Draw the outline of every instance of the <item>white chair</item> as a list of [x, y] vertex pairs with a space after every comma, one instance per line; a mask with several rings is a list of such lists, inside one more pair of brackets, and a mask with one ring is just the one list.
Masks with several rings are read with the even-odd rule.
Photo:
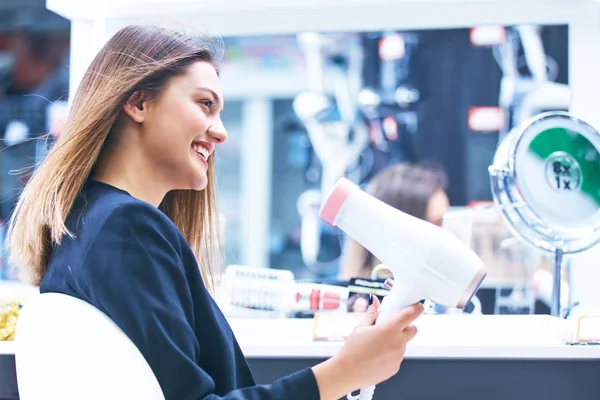
[[67, 295], [52, 293], [47, 293], [34, 296], [28, 299], [19, 316], [16, 329], [16, 367], [20, 400], [164, 400], [164, 396], [155, 375], [138, 349], [124, 333], [106, 315], [87, 303]]

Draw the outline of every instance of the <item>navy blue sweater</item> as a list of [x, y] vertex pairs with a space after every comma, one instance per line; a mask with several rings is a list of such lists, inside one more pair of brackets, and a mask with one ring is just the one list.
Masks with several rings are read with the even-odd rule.
[[193, 253], [182, 234], [167, 216], [155, 207], [132, 197], [126, 192], [106, 184], [90, 180], [83, 189], [66, 221], [67, 228], [74, 234], [75, 240], [65, 237], [61, 245], [54, 249], [48, 268], [40, 287], [41, 292], [56, 292], [71, 295], [90, 303], [110, 317], [138, 347], [154, 372], [167, 400], [264, 399], [308, 400], [320, 398], [313, 371], [308, 368], [281, 379], [269, 385], [256, 385], [243, 354], [227, 321], [205, 288]]

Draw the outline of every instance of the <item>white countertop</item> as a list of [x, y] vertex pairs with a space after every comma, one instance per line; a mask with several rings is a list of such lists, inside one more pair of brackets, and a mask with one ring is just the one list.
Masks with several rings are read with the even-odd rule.
[[15, 281], [0, 280], [0, 300], [6, 300], [17, 299], [22, 300], [39, 293], [39, 289], [35, 287], [28, 285]]
[[[406, 358], [525, 359], [600, 359], [600, 346], [570, 346], [563, 344], [571, 323], [548, 316], [517, 316], [501, 315], [489, 316], [445, 315], [443, 316], [423, 316], [416, 322], [419, 332], [417, 336], [407, 347]], [[314, 358], [329, 357], [335, 354], [343, 344], [342, 342], [316, 342], [312, 340], [313, 320], [273, 320], [231, 319], [230, 323], [243, 350], [247, 357], [301, 357]]]
[[[568, 327], [568, 322], [547, 316], [475, 316], [451, 315], [449, 316], [423, 316], [417, 321], [418, 335], [407, 347], [406, 358], [515, 359], [600, 359], [600, 346], [566, 346], [562, 338]], [[282, 357], [305, 358], [328, 358], [337, 353], [344, 342], [316, 342], [312, 341], [313, 321], [309, 319], [230, 319], [230, 323], [246, 356], [250, 358], [278, 358]], [[15, 353], [15, 342], [0, 342], [0, 355], [10, 355]]]
[[15, 352], [15, 343], [13, 342], [8, 342], [0, 341], [0, 356], [5, 355], [13, 355]]

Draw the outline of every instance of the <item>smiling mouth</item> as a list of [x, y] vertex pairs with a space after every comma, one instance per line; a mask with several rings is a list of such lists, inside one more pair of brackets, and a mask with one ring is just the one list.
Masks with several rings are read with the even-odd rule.
[[207, 149], [201, 145], [199, 144], [194, 143], [191, 147], [197, 154], [201, 156], [201, 157], [204, 161], [208, 162], [209, 153]]

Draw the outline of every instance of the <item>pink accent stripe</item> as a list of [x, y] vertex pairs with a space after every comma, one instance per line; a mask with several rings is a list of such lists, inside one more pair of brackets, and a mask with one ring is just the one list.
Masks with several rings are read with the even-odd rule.
[[478, 289], [488, 272], [483, 268], [481, 268], [474, 277], [470, 284], [466, 289], [463, 295], [458, 303], [457, 308], [464, 309], [474, 294]]
[[322, 206], [319, 216], [331, 225], [335, 225], [335, 220], [341, 208], [352, 191], [356, 189], [355, 185], [345, 178], [341, 178], [336, 184], [328, 197]]

